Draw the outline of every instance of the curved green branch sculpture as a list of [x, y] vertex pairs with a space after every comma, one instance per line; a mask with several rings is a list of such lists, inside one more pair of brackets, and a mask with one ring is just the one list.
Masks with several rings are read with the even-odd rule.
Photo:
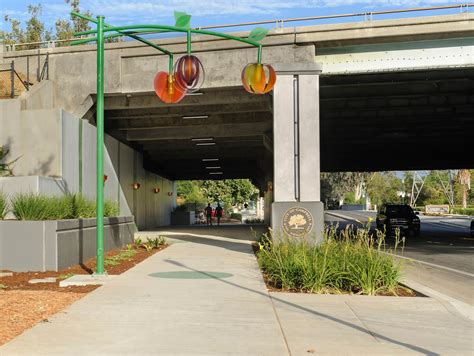
[[[104, 43], [106, 39], [126, 36], [141, 42], [167, 55], [169, 59], [168, 72], [161, 71], [157, 73], [154, 79], [154, 88], [158, 97], [166, 103], [177, 103], [188, 93], [199, 89], [204, 82], [204, 68], [198, 58], [192, 54], [191, 41], [192, 34], [209, 35], [245, 43], [257, 47], [257, 62], [246, 65], [242, 73], [242, 82], [246, 91], [255, 94], [264, 94], [271, 91], [276, 81], [276, 74], [270, 65], [261, 63], [262, 57], [262, 46], [260, 42], [266, 35], [268, 31], [262, 28], [255, 28], [246, 39], [223, 33], [190, 28], [190, 15], [180, 12], [175, 12], [175, 26], [151, 25], [114, 26], [104, 23], [104, 16], [99, 16], [95, 19], [73, 11], [72, 16], [81, 18], [96, 24], [96, 30], [77, 32], [74, 36], [95, 35], [95, 37], [84, 38], [73, 41], [71, 45], [77, 45], [93, 42], [97, 43], [97, 82], [96, 121], [97, 129], [96, 150], [97, 156], [96, 183], [97, 225], [96, 231], [97, 265], [96, 274], [100, 275], [105, 274], [104, 267], [104, 222], [103, 218], [104, 198], [104, 62]], [[139, 36], [140, 34], [161, 33], [175, 32], [187, 33], [187, 54], [183, 56], [175, 63], [173, 53], [154, 43]]]

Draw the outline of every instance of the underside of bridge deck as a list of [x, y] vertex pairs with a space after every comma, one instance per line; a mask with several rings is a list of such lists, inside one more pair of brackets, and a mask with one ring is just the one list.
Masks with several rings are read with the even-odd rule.
[[203, 90], [197, 95], [189, 95], [179, 103], [172, 106], [161, 103], [154, 93], [149, 93], [110, 97], [106, 98], [106, 130], [114, 136], [135, 146], [144, 153], [146, 168], [174, 180], [185, 179], [202, 179], [249, 178], [255, 180], [272, 172], [272, 103], [270, 95], [258, 96], [245, 92], [242, 87], [213, 90]]
[[[362, 171], [440, 169], [474, 167], [474, 68], [454, 68], [447, 70], [434, 70], [378, 73], [371, 74], [320, 76], [321, 171]], [[247, 178], [259, 181], [272, 175], [273, 163], [273, 148], [272, 131], [273, 119], [271, 95], [257, 96], [246, 93], [241, 87], [206, 90], [188, 96], [181, 102], [172, 106], [161, 103], [154, 93], [146, 93], [106, 97], [106, 132], [139, 149], [144, 153], [146, 168], [172, 179], [202, 179]]]
[[320, 78], [321, 112], [321, 166], [323, 171], [363, 171], [441, 169], [474, 167], [474, 68], [466, 69], [454, 68], [449, 70], [434, 70], [353, 75], [325, 76]]

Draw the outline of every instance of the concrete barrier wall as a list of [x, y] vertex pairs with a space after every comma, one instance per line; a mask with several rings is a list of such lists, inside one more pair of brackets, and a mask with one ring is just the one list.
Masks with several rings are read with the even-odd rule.
[[49, 195], [61, 196], [65, 191], [64, 180], [62, 179], [57, 179], [49, 177], [37, 176], [22, 176], [20, 177], [0, 177], [0, 190], [12, 196], [12, 195], [22, 193], [38, 193], [40, 192]]
[[[10, 149], [6, 162], [21, 157], [14, 165], [14, 177], [0, 178], [0, 188], [9, 193], [32, 192], [58, 195], [68, 193], [81, 193], [89, 199], [95, 199], [96, 189], [96, 128], [87, 121], [78, 119], [71, 114], [61, 109], [47, 109], [21, 110], [22, 99], [0, 100], [0, 145], [4, 145]], [[138, 228], [143, 229], [169, 224], [170, 214], [175, 205], [176, 194], [169, 196], [167, 192], [173, 192], [174, 186], [173, 182], [144, 170], [141, 154], [110, 136], [105, 135], [104, 174], [108, 176], [104, 186], [105, 198], [119, 203], [121, 216], [135, 215]], [[134, 181], [142, 185], [139, 190], [133, 190]], [[161, 188], [158, 194], [152, 193], [155, 187]], [[51, 90], [48, 85], [44, 90]], [[35, 96], [36, 106], [39, 101]]]
[[[78, 219], [74, 220], [44, 221], [0, 221], [0, 270], [4, 269], [18, 272], [27, 271], [57, 271], [85, 261], [95, 256], [96, 250], [96, 219]], [[124, 217], [104, 218], [104, 251], [108, 251], [125, 245], [132, 242], [135, 230], [134, 220], [132, 216]]]
[[346, 211], [350, 211], [365, 210], [365, 206], [362, 204], [345, 204], [341, 205], [340, 209]]

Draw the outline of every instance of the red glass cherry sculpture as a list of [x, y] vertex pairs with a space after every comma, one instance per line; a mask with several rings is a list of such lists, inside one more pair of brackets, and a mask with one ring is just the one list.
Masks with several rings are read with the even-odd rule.
[[186, 93], [186, 91], [176, 85], [176, 81], [174, 75], [166, 72], [161, 71], [156, 74], [154, 81], [154, 88], [157, 95], [163, 102], [168, 103], [176, 103], [183, 99]]

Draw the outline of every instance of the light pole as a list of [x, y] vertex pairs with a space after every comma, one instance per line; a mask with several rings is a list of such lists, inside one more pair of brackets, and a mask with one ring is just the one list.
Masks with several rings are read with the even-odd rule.
[[104, 182], [103, 173], [104, 167], [103, 160], [104, 154], [103, 150], [104, 140], [104, 30], [104, 16], [97, 16], [97, 91], [96, 114], [96, 166], [96, 219], [97, 225], [96, 242], [97, 252], [96, 250], [97, 263], [96, 274], [101, 275], [105, 273], [104, 268], [104, 218], [103, 214], [104, 202]]

